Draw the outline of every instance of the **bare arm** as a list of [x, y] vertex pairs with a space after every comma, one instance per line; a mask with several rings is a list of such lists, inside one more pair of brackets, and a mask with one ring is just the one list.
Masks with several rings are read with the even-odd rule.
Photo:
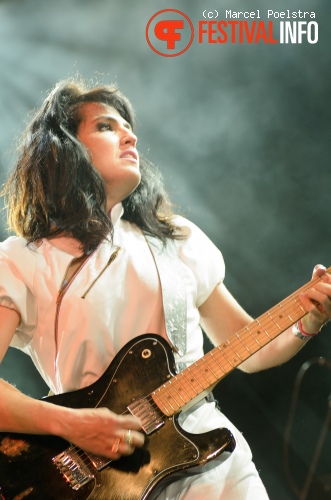
[[[201, 324], [206, 333], [214, 344], [218, 345], [245, 326], [253, 320], [235, 300], [222, 283], [212, 293], [206, 301], [200, 308]], [[284, 363], [292, 357], [305, 345], [305, 341], [299, 339], [293, 335], [290, 328], [274, 340], [241, 364], [239, 368], [248, 372], [254, 372]], [[304, 328], [307, 333], [316, 333], [324, 323], [331, 318], [331, 277], [327, 275], [321, 266], [316, 266], [313, 276], [324, 275], [323, 280], [314, 288], [309, 290], [306, 295], [300, 298], [304, 307], [308, 313], [302, 320]]]
[[[1, 401], [0, 410], [0, 430], [11, 432], [58, 435], [87, 451], [110, 458], [116, 459], [123, 455], [132, 454], [133, 448], [122, 440], [128, 429], [132, 431], [133, 442], [134, 446], [141, 446], [144, 440], [143, 435], [139, 432], [141, 425], [134, 417], [117, 415], [105, 408], [95, 409], [72, 409], [55, 405], [26, 396], [4, 380], [0, 380]], [[20, 317], [16, 311], [0, 306], [0, 360], [2, 360], [19, 323]], [[122, 439], [118, 445], [118, 438]]]

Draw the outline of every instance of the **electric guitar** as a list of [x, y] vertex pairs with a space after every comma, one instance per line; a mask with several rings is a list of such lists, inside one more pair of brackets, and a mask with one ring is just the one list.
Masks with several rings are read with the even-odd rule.
[[130, 413], [140, 419], [146, 436], [143, 448], [136, 449], [133, 455], [112, 461], [86, 453], [63, 439], [57, 437], [8, 433], [0, 433], [0, 500], [141, 500], [152, 499], [168, 484], [179, 478], [188, 469], [205, 464], [216, 457], [227, 458], [235, 447], [235, 440], [228, 429], [218, 429], [202, 434], [192, 434], [183, 430], [178, 423], [178, 415], [206, 396], [222, 378], [306, 314], [299, 299], [300, 293], [316, 285], [320, 278], [315, 278], [284, 300], [180, 373], [176, 373], [174, 358], [169, 344], [162, 337], [152, 334], [145, 334], [134, 339], [121, 349], [100, 379], [91, 385], [80, 390], [44, 398], [48, 402], [73, 408], [90, 407], [107, 407], [117, 414]]

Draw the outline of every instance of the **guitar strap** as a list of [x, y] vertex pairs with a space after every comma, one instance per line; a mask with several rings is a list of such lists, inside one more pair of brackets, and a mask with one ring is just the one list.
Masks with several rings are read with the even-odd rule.
[[[187, 345], [187, 302], [185, 286], [181, 264], [175, 242], [172, 240], [168, 239], [165, 245], [158, 239], [147, 234], [144, 234], [155, 262], [159, 277], [162, 293], [162, 297], [165, 320], [166, 332], [174, 350], [181, 356], [185, 356]], [[178, 362], [177, 365], [180, 370], [186, 367], [186, 364]]]
[[[161, 285], [165, 322], [167, 335], [172, 345], [173, 350], [183, 357], [186, 352], [187, 344], [187, 299], [182, 268], [175, 242], [169, 239], [165, 245], [156, 238], [144, 233], [145, 238], [147, 242], [155, 262]], [[185, 412], [186, 417], [200, 405], [207, 401], [211, 402], [215, 400], [211, 391], [204, 399]], [[176, 366], [178, 371], [183, 371], [188, 365], [184, 362], [176, 361]]]

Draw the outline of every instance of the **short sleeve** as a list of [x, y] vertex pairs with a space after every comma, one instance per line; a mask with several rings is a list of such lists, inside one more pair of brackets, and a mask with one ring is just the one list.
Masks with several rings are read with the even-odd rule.
[[19, 326], [19, 330], [31, 330], [35, 325], [36, 315], [32, 290], [33, 277], [34, 267], [33, 260], [29, 258], [29, 251], [23, 248], [26, 244], [25, 240], [12, 237], [0, 244], [0, 305], [15, 310], [20, 314], [21, 320]]
[[198, 308], [204, 303], [217, 285], [223, 282], [225, 273], [225, 266], [223, 257], [221, 252], [206, 235], [206, 234], [193, 223], [182, 217], [176, 217], [174, 221], [188, 236], [184, 239], [176, 240], [180, 258], [191, 270], [195, 277], [197, 285], [197, 295], [196, 304]]

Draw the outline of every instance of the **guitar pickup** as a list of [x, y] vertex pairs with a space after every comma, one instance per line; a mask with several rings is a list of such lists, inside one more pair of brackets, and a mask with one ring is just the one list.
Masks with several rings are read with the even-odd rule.
[[142, 398], [134, 402], [127, 407], [131, 414], [142, 422], [142, 428], [147, 435], [148, 435], [155, 431], [165, 423], [165, 415], [161, 412], [152, 399]]

